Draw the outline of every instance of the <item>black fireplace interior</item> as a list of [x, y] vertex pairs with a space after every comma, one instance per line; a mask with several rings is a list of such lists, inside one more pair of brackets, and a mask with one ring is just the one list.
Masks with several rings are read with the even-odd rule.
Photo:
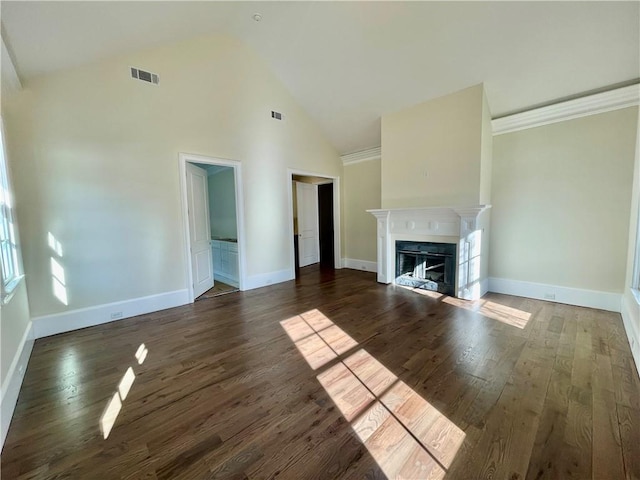
[[434, 291], [448, 295], [455, 296], [456, 250], [456, 244], [404, 241], [396, 241], [396, 284]]

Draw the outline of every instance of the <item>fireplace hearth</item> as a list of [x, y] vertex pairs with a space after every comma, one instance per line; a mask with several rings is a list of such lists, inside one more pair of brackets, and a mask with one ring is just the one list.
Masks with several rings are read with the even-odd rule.
[[396, 241], [396, 273], [395, 284], [433, 291], [448, 295], [455, 295], [456, 251], [456, 244], [430, 242]]

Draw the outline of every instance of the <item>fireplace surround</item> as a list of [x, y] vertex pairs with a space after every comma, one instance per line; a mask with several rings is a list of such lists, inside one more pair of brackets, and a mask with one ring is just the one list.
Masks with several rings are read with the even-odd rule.
[[[398, 279], [397, 270], [401, 267], [397, 264], [396, 249], [396, 242], [429, 242], [439, 244], [449, 244], [451, 252], [455, 251], [455, 279], [451, 282], [452, 287], [440, 292], [449, 295], [471, 300], [479, 299], [488, 290], [488, 241], [490, 221], [489, 213], [491, 205], [478, 205], [466, 207], [433, 207], [366, 210], [377, 218], [377, 281], [386, 284], [403, 282]], [[425, 284], [422, 288], [433, 289], [433, 284]]]

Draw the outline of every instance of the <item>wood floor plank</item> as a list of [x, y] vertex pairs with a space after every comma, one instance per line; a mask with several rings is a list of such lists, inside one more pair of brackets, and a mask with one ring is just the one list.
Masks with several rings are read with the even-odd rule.
[[618, 405], [617, 409], [619, 421], [622, 446], [622, 451], [624, 459], [625, 473], [625, 478], [630, 479], [640, 479], [640, 455], [638, 455], [638, 451], [640, 443], [640, 411], [623, 405]]
[[56, 478], [147, 479], [338, 479], [441, 478], [570, 479], [640, 478], [640, 383], [619, 314], [490, 293], [476, 303], [377, 283], [374, 274], [349, 270], [324, 271], [314, 266], [303, 268], [297, 280], [247, 292], [231, 293], [180, 307], [42, 339], [36, 341], [0, 462], [3, 479], [52, 479]]
[[618, 420], [617, 406], [615, 402], [615, 398], [610, 357], [605, 354], [597, 354], [594, 366], [592, 407], [593, 405], [593, 445], [597, 447], [592, 449], [592, 463], [593, 467], [592, 476], [594, 480], [607, 477], [616, 478], [625, 478], [625, 473]]

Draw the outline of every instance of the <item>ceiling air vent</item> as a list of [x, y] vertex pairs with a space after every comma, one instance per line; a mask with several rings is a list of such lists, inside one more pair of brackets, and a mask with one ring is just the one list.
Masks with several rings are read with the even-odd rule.
[[274, 111], [271, 111], [271, 118], [278, 120], [282, 120], [282, 113]]
[[131, 66], [131, 74], [132, 78], [157, 85], [159, 84], [159, 76], [156, 74], [135, 68]]

